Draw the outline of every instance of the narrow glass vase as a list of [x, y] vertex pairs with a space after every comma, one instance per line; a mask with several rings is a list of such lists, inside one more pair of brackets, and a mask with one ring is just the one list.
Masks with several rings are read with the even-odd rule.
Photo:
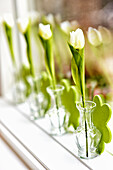
[[20, 75], [19, 73], [14, 72], [13, 76], [14, 74], [14, 83], [12, 87], [12, 98], [14, 99], [12, 99], [15, 104], [17, 104], [25, 102], [26, 98], [27, 90], [27, 88], [24, 81]]
[[40, 81], [41, 77], [40, 76], [36, 78], [29, 77], [28, 80], [29, 84], [30, 82], [31, 88], [31, 93], [28, 98], [27, 102], [29, 106], [30, 112], [30, 118], [31, 120], [35, 120], [41, 118], [43, 118], [45, 116], [46, 108], [48, 104], [47, 98], [46, 100], [43, 94], [40, 90]]
[[97, 156], [98, 156], [98, 148], [101, 138], [101, 134], [99, 130], [95, 127], [92, 121], [92, 112], [96, 105], [97, 104], [91, 101], [86, 101], [85, 103], [85, 107], [83, 107], [82, 102], [78, 102], [76, 105], [79, 111], [80, 115], [79, 127], [77, 129], [75, 133], [76, 139], [76, 143], [78, 150], [78, 156], [82, 158], [87, 159], [93, 158]]
[[53, 135], [62, 135], [66, 133], [66, 131], [68, 124], [69, 117], [68, 113], [67, 113], [65, 108], [62, 104], [61, 100], [61, 96], [64, 89], [64, 86], [60, 85], [56, 85], [56, 87], [54, 90], [52, 86], [47, 87], [47, 91], [49, 94], [51, 98], [51, 104], [50, 108], [47, 113], [48, 117], [49, 115], [50, 125], [50, 134]]

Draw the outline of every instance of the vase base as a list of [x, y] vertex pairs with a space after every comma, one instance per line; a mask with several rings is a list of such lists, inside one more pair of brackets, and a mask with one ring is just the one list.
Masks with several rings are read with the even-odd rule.
[[93, 153], [90, 152], [88, 155], [88, 156], [84, 154], [79, 151], [78, 152], [78, 156], [82, 159], [92, 159], [98, 156], [99, 156], [99, 154], [95, 152]]
[[20, 104], [25, 102], [27, 97], [26, 98], [27, 92], [26, 86], [22, 80], [17, 81], [19, 82], [15, 82], [17, 83], [13, 85], [12, 90], [12, 99], [15, 105], [16, 104]]
[[39, 113], [37, 112], [33, 113], [32, 114], [31, 112], [30, 117], [31, 120], [35, 120], [39, 119], [44, 118], [44, 115], [39, 115]]
[[64, 127], [60, 127], [62, 128], [54, 128], [50, 129], [50, 130], [49, 134], [53, 136], [61, 136], [67, 133]]
[[44, 101], [44, 97], [42, 93], [41, 92], [37, 94], [36, 93], [32, 93], [29, 97], [26, 102], [27, 102], [30, 112], [30, 119], [32, 120], [36, 120], [44, 117], [45, 116], [45, 112], [47, 105], [47, 103], [46, 98]]

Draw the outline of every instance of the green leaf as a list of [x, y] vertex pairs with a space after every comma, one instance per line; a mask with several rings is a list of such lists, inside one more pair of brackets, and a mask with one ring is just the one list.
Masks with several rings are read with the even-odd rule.
[[111, 117], [111, 113], [112, 113], [111, 107], [107, 104], [103, 104], [102, 99], [100, 95], [96, 95], [93, 100], [96, 104], [96, 106], [93, 112], [92, 113], [92, 119], [94, 124], [101, 133], [102, 135], [101, 142], [99, 146], [98, 152], [101, 153], [104, 151], [104, 146], [103, 142], [106, 143], [110, 143], [112, 138], [112, 135], [110, 130], [107, 124]]
[[46, 68], [51, 80], [51, 82], [54, 88], [55, 88], [56, 81], [55, 79], [55, 75], [54, 60], [52, 48], [52, 38], [51, 38], [47, 40], [44, 39], [40, 36], [39, 36], [44, 48], [45, 52], [45, 62]]
[[30, 69], [23, 64], [20, 71], [20, 76], [23, 80], [25, 84], [27, 89], [26, 96], [28, 97], [31, 92], [31, 86], [28, 81], [27, 78], [29, 75], [30, 77]]
[[84, 58], [84, 48], [82, 49], [76, 49], [71, 45], [69, 43], [69, 46], [73, 56], [71, 63], [71, 67], [72, 75], [74, 82], [78, 88], [82, 96], [82, 100], [84, 104], [85, 102], [85, 73]]
[[71, 70], [73, 79], [76, 86], [78, 87], [79, 93], [81, 93], [80, 88], [80, 82], [79, 84], [80, 80], [80, 77], [78, 73], [78, 69], [76, 63], [75, 65], [75, 61], [73, 57], [71, 63]]
[[77, 108], [76, 107], [76, 103], [75, 103], [78, 97], [77, 95], [77, 91], [75, 86], [70, 86], [70, 84], [69, 80], [63, 79], [61, 82], [62, 86], [63, 84], [65, 88], [61, 97], [62, 99], [62, 103], [65, 107], [68, 112], [70, 113], [69, 122], [68, 126], [72, 125], [74, 128], [75, 129], [78, 127], [79, 123], [79, 112]]
[[9, 48], [11, 56], [12, 61], [14, 65], [15, 67], [16, 65], [16, 64], [14, 52], [13, 46], [12, 33], [12, 28], [8, 26], [6, 22], [4, 20], [3, 24], [6, 36]]
[[30, 34], [31, 28], [31, 22], [29, 19], [29, 24], [25, 33], [24, 32], [24, 37], [26, 42], [27, 48], [27, 57], [29, 64], [30, 68], [30, 72], [33, 77], [35, 77], [35, 73], [34, 68], [32, 55], [31, 44]]

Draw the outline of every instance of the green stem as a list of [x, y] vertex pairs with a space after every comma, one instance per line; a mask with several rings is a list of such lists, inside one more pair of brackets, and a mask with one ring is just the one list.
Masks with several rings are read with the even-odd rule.
[[57, 94], [55, 97], [55, 101], [57, 112], [58, 120], [59, 128], [60, 133], [61, 131], [60, 121], [59, 108], [59, 102]]
[[[59, 128], [60, 133], [61, 131], [60, 121], [59, 108], [59, 99], [57, 93], [55, 96], [55, 101], [57, 112], [58, 120]], [[53, 89], [56, 90], [56, 81], [54, 77], [53, 76], [52, 83]]]
[[3, 24], [6, 36], [9, 48], [12, 61], [15, 69], [16, 69], [17, 66], [16, 65], [15, 57], [13, 47], [13, 43], [12, 32], [12, 28], [8, 26], [6, 22], [3, 23]]
[[16, 69], [16, 64], [15, 57], [14, 53], [13, 46], [12, 42], [9, 42], [9, 47], [11, 55], [11, 56], [13, 63], [13, 64]]
[[[61, 131], [60, 121], [59, 108], [59, 101], [58, 96], [59, 95], [55, 94], [55, 101], [57, 112], [58, 119], [59, 129], [60, 133]], [[54, 91], [55, 89], [56, 91], [56, 80], [54, 75], [52, 78], [51, 76], [51, 83]]]
[[33, 91], [37, 93], [38, 95], [39, 89], [39, 85], [37, 88], [37, 80], [34, 80], [33, 83]]
[[[80, 85], [82, 97], [83, 108], [85, 109], [85, 95], [84, 84], [85, 84], [84, 80], [85, 74], [84, 73], [84, 69], [83, 70], [83, 77], [82, 76], [79, 76], [83, 78], [82, 79], [80, 77]], [[87, 123], [85, 110], [84, 111], [85, 125], [85, 130], [86, 144], [86, 157], [88, 157], [88, 138], [87, 127]], [[81, 75], [80, 72], [81, 74], [80, 69], [81, 68], [78, 68], [78, 71], [79, 75]], [[84, 59], [83, 62], [84, 63]], [[84, 68], [84, 64], [83, 65]]]
[[94, 94], [94, 88], [95, 90], [94, 86], [91, 90], [91, 100], [93, 100]]
[[[45, 50], [45, 63], [48, 74], [50, 76], [50, 80], [53, 90], [56, 90], [56, 84], [55, 73], [54, 60], [52, 46], [52, 38], [51, 38], [48, 40], [43, 39], [40, 35], [40, 39], [42, 43]], [[59, 102], [57, 94], [55, 94], [55, 102], [57, 111], [59, 126], [59, 130], [61, 130], [60, 127], [61, 129], [60, 125], [60, 121], [59, 108]]]
[[[31, 45], [30, 38], [30, 28], [28, 28], [28, 29], [24, 35], [26, 41], [27, 47], [27, 56], [30, 67], [30, 71], [32, 76], [35, 77], [35, 73], [32, 59]], [[29, 27], [30, 27], [30, 26], [29, 25]]]
[[[86, 114], [84, 109], [84, 113], [85, 123], [85, 131], [86, 143], [86, 157], [88, 157], [88, 140], [87, 127]], [[85, 108], [85, 103], [83, 95], [82, 98], [83, 108]]]
[[[58, 96], [59, 95], [55, 94], [55, 103], [57, 111], [58, 120], [59, 128], [60, 132], [61, 132], [60, 121], [59, 108], [59, 103]], [[56, 82], [55, 78], [51, 78], [51, 83], [54, 91], [55, 89], [56, 91]]]
[[87, 127], [86, 116], [84, 111], [85, 121], [85, 130], [86, 142], [86, 157], [88, 157], [88, 140]]

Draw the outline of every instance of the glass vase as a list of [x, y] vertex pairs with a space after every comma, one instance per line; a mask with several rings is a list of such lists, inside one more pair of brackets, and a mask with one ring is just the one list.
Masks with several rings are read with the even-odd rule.
[[15, 104], [17, 104], [25, 102], [26, 99], [27, 89], [26, 85], [24, 81], [20, 75], [20, 74], [16, 72], [15, 71], [13, 75], [14, 75], [13, 79], [14, 77], [14, 82], [12, 88], [12, 99]]
[[87, 159], [93, 158], [97, 156], [98, 156], [98, 148], [101, 138], [101, 134], [99, 130], [95, 127], [92, 121], [92, 112], [96, 105], [97, 104], [91, 101], [86, 101], [85, 103], [85, 107], [83, 107], [82, 102], [78, 102], [76, 105], [79, 111], [80, 115], [79, 127], [77, 129], [75, 133], [76, 139], [76, 143], [78, 150], [78, 156], [82, 158]]
[[47, 98], [46, 100], [44, 96], [44, 95], [40, 90], [40, 81], [41, 77], [40, 76], [36, 78], [30, 77], [28, 79], [29, 84], [30, 82], [31, 88], [31, 93], [28, 98], [27, 102], [29, 106], [30, 112], [30, 116], [31, 120], [35, 120], [41, 118], [43, 118], [44, 117], [46, 112], [46, 108], [48, 104]]
[[52, 86], [47, 87], [47, 91], [49, 94], [51, 98], [51, 103], [50, 108], [47, 113], [48, 117], [49, 115], [50, 125], [50, 134], [53, 135], [61, 135], [65, 134], [67, 129], [69, 117], [68, 113], [67, 113], [65, 108], [62, 104], [61, 100], [61, 96], [64, 89], [64, 86], [60, 85], [56, 85], [56, 87], [54, 90]]

